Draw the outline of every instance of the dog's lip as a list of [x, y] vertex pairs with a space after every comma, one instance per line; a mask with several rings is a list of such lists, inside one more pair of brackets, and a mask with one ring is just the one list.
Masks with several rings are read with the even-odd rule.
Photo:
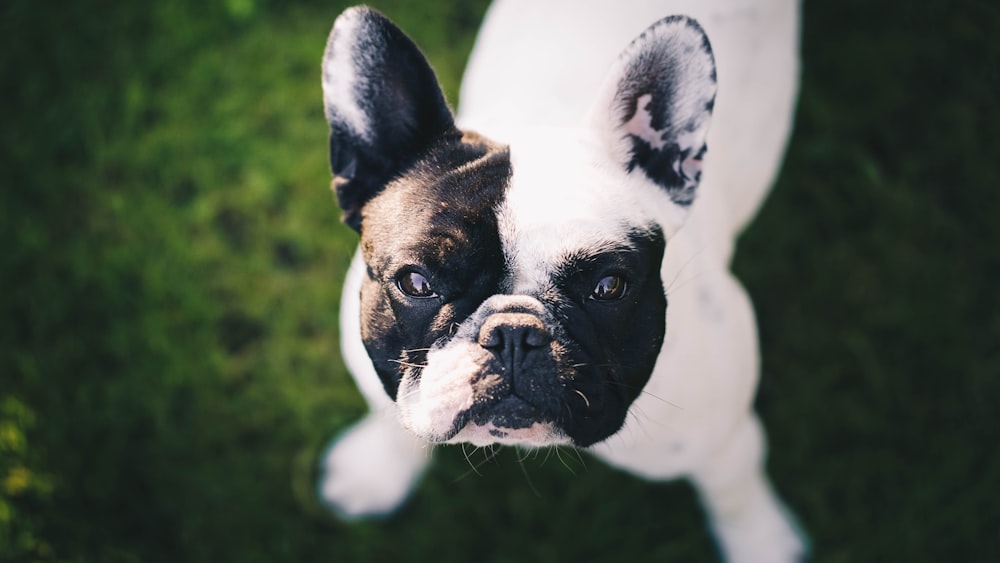
[[481, 405], [479, 409], [471, 409], [457, 419], [454, 430], [446, 441], [455, 443], [468, 442], [478, 446], [494, 444], [516, 445], [530, 447], [541, 447], [551, 445], [572, 443], [554, 417], [544, 415], [544, 411], [525, 399], [513, 393], [488, 405]]
[[485, 446], [494, 444], [511, 445], [526, 447], [541, 447], [573, 443], [568, 436], [552, 423], [546, 422], [534, 422], [524, 427], [515, 429], [500, 427], [491, 422], [484, 424], [470, 422], [450, 442], [455, 443], [466, 442], [478, 446]]
[[551, 422], [551, 417], [546, 416], [533, 404], [515, 393], [511, 393], [488, 407], [480, 413], [474, 413], [472, 421], [477, 423], [492, 422], [503, 422], [503, 427], [514, 429], [526, 427], [535, 422]]
[[441, 441], [447, 441], [453, 438], [469, 425], [488, 426], [492, 425], [498, 432], [513, 431], [528, 428], [535, 424], [541, 423], [556, 426], [552, 416], [547, 416], [529, 401], [513, 393], [503, 397], [485, 404], [475, 405], [459, 414], [456, 418], [452, 428]]

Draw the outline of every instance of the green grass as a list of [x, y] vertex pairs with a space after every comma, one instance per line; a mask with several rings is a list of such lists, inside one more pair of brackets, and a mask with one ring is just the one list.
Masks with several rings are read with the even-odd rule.
[[[0, 6], [0, 316], [0, 561], [118, 562], [711, 560], [712, 548], [690, 489], [681, 483], [647, 484], [565, 451], [523, 460], [509, 450], [490, 463], [474, 453], [475, 472], [459, 449], [445, 449], [408, 506], [392, 519], [351, 525], [333, 521], [317, 505], [312, 494], [316, 458], [326, 441], [365, 412], [336, 349], [339, 283], [355, 241], [330, 196], [318, 65], [328, 29], [345, 3], [255, 1], [131, 3], [99, 2], [60, 6], [11, 0]], [[806, 3], [802, 97], [795, 135], [779, 185], [741, 244], [735, 267], [756, 300], [762, 334], [764, 377], [759, 402], [773, 445], [770, 466], [780, 489], [813, 537], [818, 561], [988, 561], [1000, 559], [1000, 404], [1000, 305], [996, 288], [1000, 272], [1000, 167], [996, 165], [1000, 47], [992, 38], [1000, 13], [988, 2], [897, 2]], [[427, 51], [452, 103], [484, 2], [376, 2]]]

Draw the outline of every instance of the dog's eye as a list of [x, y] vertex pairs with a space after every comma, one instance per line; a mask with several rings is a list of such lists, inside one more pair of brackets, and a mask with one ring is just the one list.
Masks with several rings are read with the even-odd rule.
[[426, 277], [419, 273], [414, 271], [403, 272], [397, 280], [397, 285], [402, 292], [410, 297], [419, 298], [432, 298], [438, 296], [431, 286]]
[[609, 275], [601, 279], [594, 288], [590, 298], [600, 301], [611, 301], [621, 299], [625, 294], [627, 287], [625, 280], [621, 276], [615, 275]]

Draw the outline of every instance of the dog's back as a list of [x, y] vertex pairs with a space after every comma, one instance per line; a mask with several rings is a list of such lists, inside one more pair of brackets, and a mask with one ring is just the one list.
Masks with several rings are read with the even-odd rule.
[[[500, 0], [493, 3], [478, 38], [462, 86], [458, 119], [460, 125], [503, 141], [507, 131], [528, 126], [576, 126], [583, 123], [608, 70], [624, 47], [652, 22], [670, 14], [690, 15], [700, 22], [711, 42], [718, 73], [718, 92], [707, 144], [706, 168], [699, 195], [700, 200], [724, 199], [722, 205], [696, 205], [690, 221], [704, 224], [700, 227], [717, 257], [728, 264], [734, 236], [752, 219], [776, 176], [791, 127], [798, 76], [798, 0], [662, 0], [631, 2], [616, 0]], [[713, 208], [711, 217], [698, 208]]]

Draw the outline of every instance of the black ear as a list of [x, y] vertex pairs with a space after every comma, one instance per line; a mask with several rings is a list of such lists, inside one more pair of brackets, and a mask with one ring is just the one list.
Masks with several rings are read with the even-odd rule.
[[716, 76], [714, 59], [708, 39], [697, 22], [685, 16], [672, 16], [655, 23], [627, 47], [611, 71], [593, 116], [610, 142], [615, 158], [630, 172], [638, 170], [666, 190], [674, 203], [686, 208], [693, 202], [701, 171], [701, 160], [706, 150], [705, 142], [716, 93]]
[[360, 232], [362, 207], [391, 180], [413, 163], [427, 147], [442, 136], [455, 131], [453, 118], [430, 66], [413, 42], [387, 18], [367, 7], [355, 7], [347, 10], [338, 17], [330, 33], [322, 65], [322, 80], [325, 114], [330, 126], [330, 159], [336, 193], [345, 223]]

